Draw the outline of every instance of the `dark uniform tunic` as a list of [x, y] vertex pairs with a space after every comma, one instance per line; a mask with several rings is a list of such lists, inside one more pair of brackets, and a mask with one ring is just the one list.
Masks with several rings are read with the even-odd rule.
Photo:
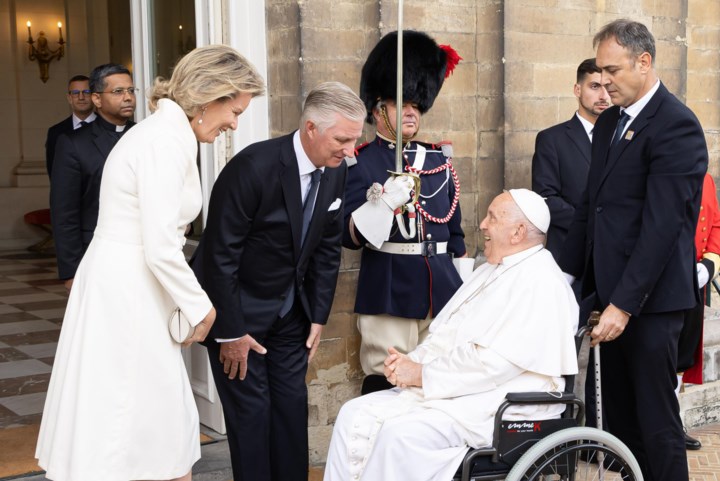
[[[452, 262], [451, 254], [457, 257], [465, 255], [464, 235], [461, 225], [461, 214], [459, 204], [448, 223], [438, 223], [422, 219], [424, 238], [439, 242], [447, 242], [447, 253], [428, 257], [421, 255], [389, 254], [364, 247], [362, 254], [355, 307], [355, 313], [373, 315], [382, 314], [411, 319], [424, 319], [429, 316], [434, 317], [444, 306], [460, 286], [462, 282]], [[365, 240], [356, 228], [354, 233], [363, 246], [354, 244], [349, 231], [349, 223], [353, 212], [367, 201], [366, 192], [374, 182], [383, 185], [395, 167], [395, 144], [377, 136], [373, 141], [360, 147], [357, 154], [357, 163], [349, 168], [346, 191], [344, 247], [357, 250], [365, 245]], [[434, 217], [443, 218], [449, 213], [455, 193], [454, 183], [449, 168], [436, 173], [421, 176], [421, 207]], [[406, 164], [413, 165], [418, 144], [426, 148], [426, 157], [421, 170], [432, 170], [445, 164], [447, 160], [440, 146], [413, 141], [405, 146]], [[388, 243], [419, 243], [420, 228], [414, 238], [407, 240], [403, 238], [395, 221]], [[406, 212], [404, 225], [408, 226], [408, 217]], [[417, 217], [422, 218], [419, 211]]]

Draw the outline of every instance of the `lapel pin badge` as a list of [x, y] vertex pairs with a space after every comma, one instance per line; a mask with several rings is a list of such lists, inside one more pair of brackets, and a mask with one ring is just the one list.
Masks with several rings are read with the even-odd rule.
[[630, 130], [629, 130], [626, 132], [625, 139], [629, 141], [633, 138], [634, 134], [634, 131]]

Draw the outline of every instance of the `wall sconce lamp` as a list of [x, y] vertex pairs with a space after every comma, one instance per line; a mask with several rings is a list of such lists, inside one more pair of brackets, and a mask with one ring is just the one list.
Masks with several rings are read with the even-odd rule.
[[183, 56], [187, 53], [194, 48], [192, 44], [192, 37], [188, 35], [186, 42], [183, 39], [183, 25], [178, 26], [179, 31], [179, 35], [178, 48], [180, 55]]
[[28, 52], [28, 57], [30, 61], [37, 61], [39, 66], [41, 79], [45, 84], [49, 78], [49, 64], [54, 59], [60, 60], [64, 55], [64, 46], [65, 42], [62, 35], [62, 22], [57, 23], [59, 33], [58, 48], [53, 50], [49, 46], [48, 41], [43, 31], [38, 32], [37, 47], [35, 45], [35, 40], [33, 40], [31, 30], [31, 22], [27, 21], [29, 51]]

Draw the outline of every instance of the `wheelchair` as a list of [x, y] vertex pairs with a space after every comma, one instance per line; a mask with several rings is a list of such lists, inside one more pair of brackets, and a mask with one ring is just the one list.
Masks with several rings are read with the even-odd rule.
[[[569, 481], [613, 481], [618, 480], [643, 481], [639, 466], [629, 448], [613, 435], [596, 428], [584, 427], [585, 411], [584, 402], [573, 393], [575, 376], [565, 376], [566, 385], [563, 393], [534, 392], [518, 393], [508, 393], [505, 400], [500, 406], [495, 417], [492, 446], [484, 448], [472, 449], [468, 452], [452, 481], [485, 481], [496, 480], [519, 481], [531, 480], [552, 481], [558, 480]], [[508, 408], [515, 405], [534, 405], [538, 404], [565, 404], [566, 409], [560, 418], [544, 420], [504, 420], [503, 415]], [[584, 326], [578, 330], [575, 339], [578, 353], [583, 340], [592, 327]]]

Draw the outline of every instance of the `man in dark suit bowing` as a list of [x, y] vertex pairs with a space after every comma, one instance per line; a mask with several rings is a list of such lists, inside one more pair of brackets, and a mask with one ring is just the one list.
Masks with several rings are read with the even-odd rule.
[[74, 75], [68, 83], [67, 99], [72, 111], [71, 115], [62, 121], [54, 125], [49, 128], [45, 145], [46, 151], [46, 165], [49, 177], [52, 175], [52, 164], [54, 157], [56, 144], [59, 136], [73, 131], [84, 125], [91, 123], [96, 117], [94, 110], [94, 106], [91, 100], [91, 91], [89, 85], [89, 78], [84, 75]]
[[332, 304], [340, 264], [344, 189], [347, 168], [344, 158], [353, 155], [356, 142], [361, 135], [366, 112], [362, 101], [345, 85], [329, 81], [310, 91], [303, 108], [299, 130], [292, 134], [250, 145], [238, 154], [224, 167], [212, 190], [206, 228], [191, 265], [217, 310], [216, 321], [206, 341], [211, 367], [224, 410], [235, 481], [306, 481], [308, 474], [307, 391], [305, 380], [308, 361], [315, 353]]
[[122, 135], [131, 127], [136, 103], [136, 89], [129, 71], [120, 64], [105, 64], [97, 67], [91, 72], [89, 86], [92, 91], [91, 98], [98, 115], [94, 122], [83, 128], [60, 136], [57, 143], [51, 179], [50, 202], [51, 217], [58, 267], [59, 278], [65, 281], [66, 288], [70, 290], [78, 266], [91, 240], [97, 223], [101, 177], [105, 162], [110, 152]]
[[627, 444], [638, 460], [646, 481], [682, 481], [688, 479], [688, 468], [678, 402], [675, 393], [678, 338], [683, 324], [684, 311], [699, 302], [694, 249], [694, 232], [699, 210], [702, 181], [707, 168], [708, 154], [703, 131], [695, 115], [663, 87], [654, 70], [655, 40], [643, 24], [626, 20], [617, 20], [602, 28], [593, 39], [597, 49], [596, 62], [602, 73], [602, 81], [614, 104], [599, 117], [595, 125], [587, 188], [570, 229], [560, 262], [561, 269], [573, 276], [583, 276], [583, 294], [596, 294], [596, 308], [602, 311], [599, 325], [592, 331], [592, 344], [603, 342], [602, 357], [603, 406], [609, 430]]
[[539, 132], [536, 137], [535, 152], [532, 161], [532, 190], [545, 198], [551, 213], [551, 223], [547, 235], [546, 247], [557, 260], [572, 220], [576, 206], [579, 204], [585, 187], [590, 164], [591, 146], [594, 124], [600, 114], [610, 106], [608, 93], [601, 84], [600, 69], [596, 66], [594, 57], [585, 60], [578, 66], [574, 88], [574, 94], [578, 100], [578, 109], [571, 119]]

